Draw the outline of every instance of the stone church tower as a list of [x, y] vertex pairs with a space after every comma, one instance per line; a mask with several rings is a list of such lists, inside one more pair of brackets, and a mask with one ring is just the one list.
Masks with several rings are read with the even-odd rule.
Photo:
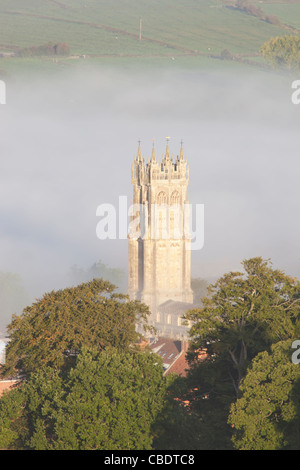
[[168, 142], [161, 164], [157, 159], [153, 148], [151, 157], [147, 164], [142, 157], [140, 143], [132, 167], [133, 200], [131, 204], [132, 212], [131, 222], [132, 226], [129, 235], [129, 286], [128, 293], [131, 299], [138, 299], [150, 306], [151, 314], [150, 322], [155, 326], [161, 336], [184, 337], [188, 328], [181, 325], [181, 316], [188, 308], [192, 308], [193, 296], [191, 288], [191, 256], [189, 230], [189, 219], [187, 193], [187, 188], [189, 180], [189, 170], [181, 144], [180, 154], [174, 162], [170, 154]]

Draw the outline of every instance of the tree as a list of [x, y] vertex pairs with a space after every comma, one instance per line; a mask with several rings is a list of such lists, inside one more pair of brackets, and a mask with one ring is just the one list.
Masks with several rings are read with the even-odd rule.
[[27, 431], [27, 425], [26, 420], [22, 412], [24, 401], [23, 391], [18, 388], [14, 388], [9, 391], [5, 391], [0, 398], [0, 449], [10, 449], [12, 446], [16, 448], [19, 447], [23, 447], [23, 439]]
[[57, 368], [69, 366], [83, 346], [94, 348], [101, 350], [109, 345], [120, 350], [127, 350], [139, 339], [140, 335], [136, 333], [136, 323], [140, 322], [147, 330], [148, 307], [137, 301], [129, 301], [127, 296], [114, 293], [115, 286], [108, 282], [101, 279], [96, 279], [75, 287], [48, 293], [30, 306], [26, 307], [20, 316], [13, 316], [13, 320], [8, 327], [8, 331], [10, 340], [6, 352], [6, 363], [4, 369], [4, 375], [10, 375], [19, 370], [27, 374], [46, 364]]
[[[162, 361], [157, 356], [146, 352], [120, 352], [110, 347], [101, 352], [91, 351], [84, 348], [77, 357], [75, 366], [65, 374], [50, 367], [45, 367], [30, 375], [29, 379], [18, 389], [4, 394], [0, 401], [0, 441], [10, 448], [18, 447], [39, 450], [136, 450], [151, 449], [153, 436], [151, 429], [157, 415], [163, 406], [166, 389], [166, 380], [163, 375]], [[20, 420], [23, 424], [17, 424]]]
[[68, 44], [64, 43], [59, 43], [54, 46], [55, 50], [55, 54], [61, 56], [68, 56], [70, 53], [70, 48]]
[[275, 25], [279, 25], [281, 24], [279, 18], [274, 15], [265, 15], [265, 14], [261, 7], [255, 5], [247, 0], [238, 0], [235, 5], [235, 8], [249, 15], [254, 16], [262, 20]]
[[279, 26], [281, 25], [281, 23], [278, 17], [274, 15], [269, 15], [265, 17], [265, 21], [268, 23]]
[[232, 60], [234, 57], [230, 52], [228, 49], [223, 49], [220, 54], [221, 59], [224, 60]]
[[264, 19], [264, 13], [260, 6], [256, 6], [246, 0], [238, 0], [235, 5], [237, 9], [250, 15], [258, 17], [262, 19]]
[[190, 331], [191, 341], [190, 358], [195, 358], [200, 348], [208, 351], [209, 360], [222, 360], [227, 365], [228, 377], [235, 392], [237, 393], [241, 379], [250, 361], [261, 351], [269, 348], [275, 342], [293, 337], [300, 326], [298, 317], [300, 312], [300, 282], [278, 270], [273, 269], [270, 262], [259, 257], [246, 260], [242, 263], [245, 272], [230, 272], [218, 280], [215, 285], [210, 287], [211, 296], [203, 299], [203, 308], [190, 310], [185, 317], [193, 322]]
[[69, 278], [72, 285], [77, 285], [81, 283], [90, 281], [95, 278], [99, 278], [106, 279], [117, 287], [118, 291], [123, 292], [126, 288], [127, 284], [127, 280], [125, 272], [121, 269], [108, 267], [100, 260], [92, 265], [92, 266], [86, 269], [79, 267], [76, 265], [72, 266], [69, 273]]
[[299, 69], [300, 65], [300, 37], [292, 35], [285, 35], [287, 36], [272, 38], [263, 44], [260, 51], [264, 59], [268, 62], [274, 67], [279, 68], [295, 69]]
[[242, 382], [240, 389], [241, 396], [231, 407], [229, 422], [234, 430], [233, 442], [236, 449], [247, 450], [271, 450], [286, 449], [299, 450], [300, 446], [299, 440], [300, 434], [300, 370], [298, 364], [293, 364], [291, 360], [291, 340], [277, 343], [271, 348], [271, 354], [265, 351], [258, 354]]
[[41, 56], [55, 56], [53, 55], [65, 56], [69, 55], [70, 51], [68, 44], [64, 43], [59, 43], [49, 42], [46, 44], [38, 46], [34, 46], [23, 48], [18, 50], [18, 56], [22, 57]]
[[191, 281], [191, 287], [193, 292], [194, 302], [195, 303], [197, 304], [201, 302], [201, 299], [207, 295], [208, 291], [209, 282], [207, 280], [200, 278], [192, 278]]
[[189, 402], [185, 400], [188, 397], [187, 382], [185, 378], [174, 374], [167, 375], [167, 391], [163, 407], [158, 415], [153, 427], [154, 439], [153, 445], [156, 450], [194, 450], [199, 448], [201, 444], [199, 441], [199, 416], [190, 409]]
[[[188, 376], [191, 407], [198, 413], [202, 426], [202, 443], [208, 448], [231, 448], [231, 430], [227, 422], [230, 405], [238, 398], [240, 384], [253, 358], [261, 351], [269, 351], [273, 343], [296, 337], [299, 332], [300, 292], [300, 282], [273, 268], [270, 262], [259, 257], [243, 261], [244, 272], [230, 272], [219, 279], [210, 289], [210, 296], [202, 300], [204, 308], [191, 310], [185, 317], [192, 322], [190, 349], [188, 355], [191, 362], [191, 368]], [[198, 360], [199, 351], [206, 351], [207, 355], [205, 360]]]

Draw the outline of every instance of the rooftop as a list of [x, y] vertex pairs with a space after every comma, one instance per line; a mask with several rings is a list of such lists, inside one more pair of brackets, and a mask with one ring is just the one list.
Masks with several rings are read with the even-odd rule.
[[173, 372], [179, 375], [185, 376], [188, 368], [188, 364], [186, 358], [186, 353], [188, 345], [187, 341], [174, 340], [170, 338], [164, 337], [160, 337], [151, 342], [150, 343], [150, 348], [153, 352], [157, 354], [162, 358], [164, 373], [166, 375]]

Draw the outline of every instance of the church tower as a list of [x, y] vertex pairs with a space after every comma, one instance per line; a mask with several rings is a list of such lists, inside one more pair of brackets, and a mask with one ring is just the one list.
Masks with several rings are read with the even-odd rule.
[[[156, 157], [154, 147], [150, 158], [146, 164], [142, 155], [140, 143], [132, 167], [133, 200], [131, 204], [132, 213], [129, 237], [129, 286], [128, 293], [131, 299], [137, 299], [148, 305], [151, 311], [151, 323], [158, 329], [161, 334], [177, 336], [173, 331], [180, 331], [180, 318], [170, 321], [170, 315], [175, 313], [192, 307], [193, 295], [191, 288], [191, 256], [189, 230], [189, 219], [187, 193], [189, 178], [189, 171], [187, 162], [183, 154], [182, 144], [179, 156], [173, 161], [167, 141], [166, 151], [160, 164]], [[167, 305], [171, 313], [164, 317], [164, 309]], [[176, 324], [176, 328], [167, 328], [172, 322]]]

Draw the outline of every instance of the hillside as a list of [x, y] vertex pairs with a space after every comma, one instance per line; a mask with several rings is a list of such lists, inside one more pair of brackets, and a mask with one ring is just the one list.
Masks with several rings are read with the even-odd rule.
[[[68, 43], [73, 59], [79, 56], [95, 59], [108, 59], [113, 62], [121, 58], [142, 58], [150, 61], [158, 58], [179, 59], [187, 61], [206, 60], [220, 55], [221, 51], [226, 49], [238, 59], [246, 59], [259, 64], [261, 59], [257, 57], [260, 46], [271, 37], [286, 34], [290, 27], [295, 28], [300, 27], [299, 21], [295, 19], [300, 12], [300, 4], [263, 4], [259, 1], [259, 6], [266, 9], [267, 14], [276, 14], [281, 21], [289, 24], [271, 24], [257, 17], [246, 14], [233, 7], [233, 2], [213, 0], [144, 0], [114, 0], [110, 2], [103, 0], [27, 0], [0, 0], [0, 52], [5, 53], [15, 52], [25, 47], [40, 46], [50, 41]], [[13, 68], [20, 64], [20, 59], [2, 59], [0, 63], [1, 70]], [[22, 65], [28, 63], [23, 59]]]

